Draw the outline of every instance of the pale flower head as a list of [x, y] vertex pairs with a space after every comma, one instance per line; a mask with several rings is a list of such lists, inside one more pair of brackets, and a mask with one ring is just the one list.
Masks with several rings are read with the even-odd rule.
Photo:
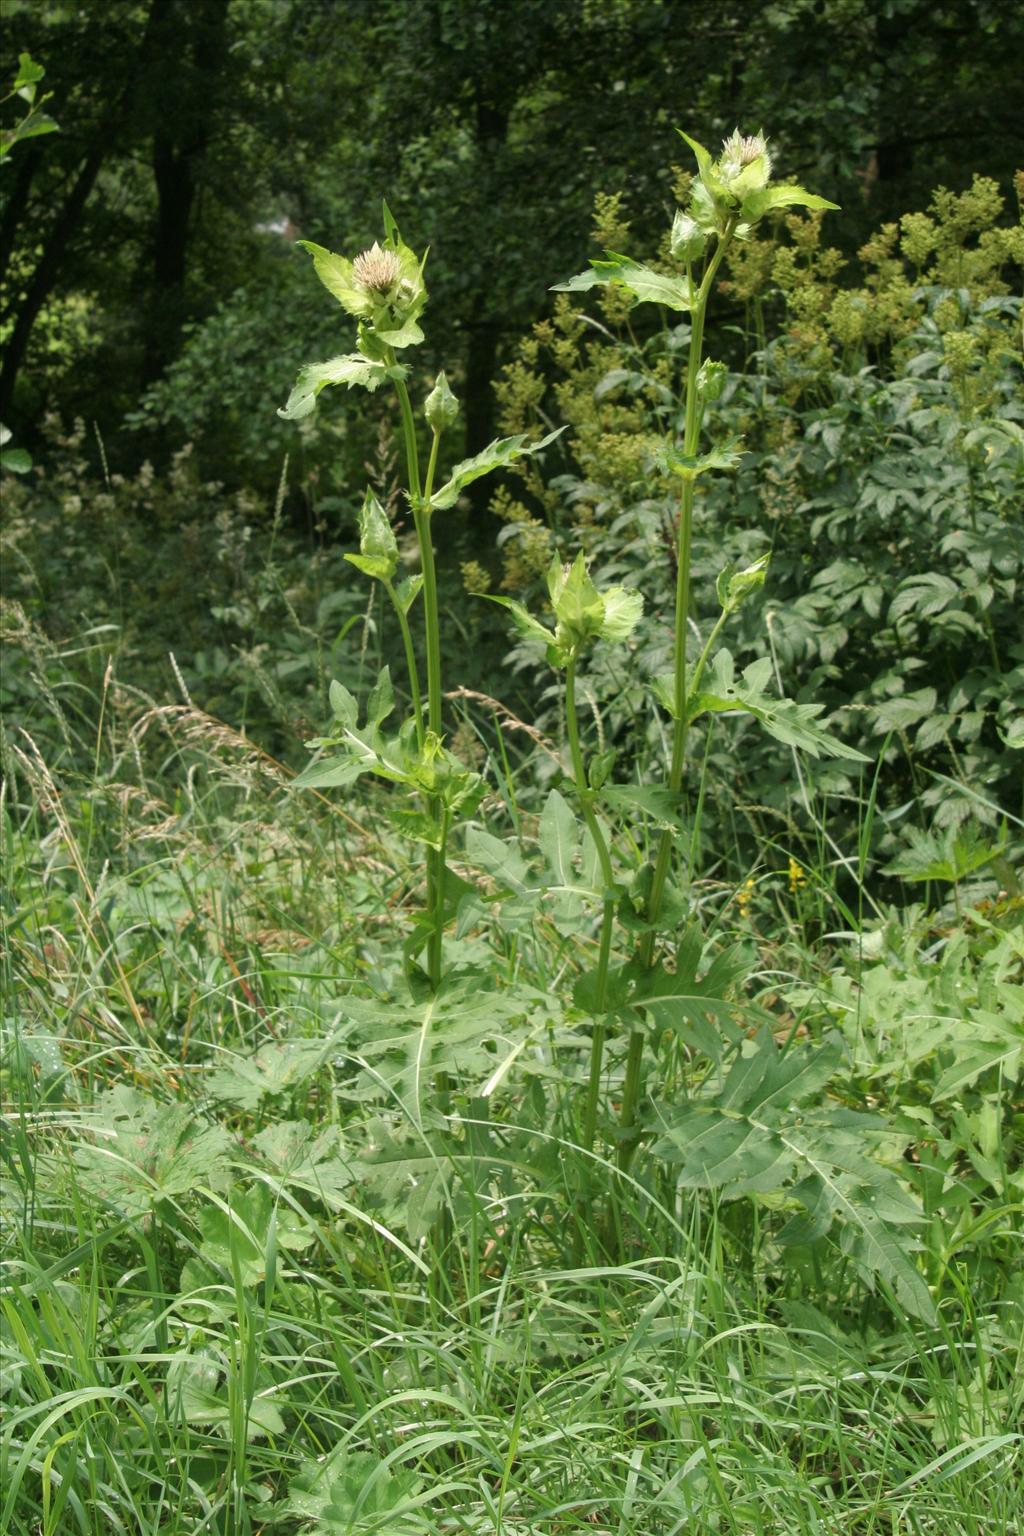
[[723, 143], [722, 153], [718, 163], [718, 172], [730, 190], [741, 196], [747, 193], [763, 189], [771, 175], [771, 159], [766, 138], [760, 133], [744, 137], [737, 128]]
[[382, 248], [376, 241], [371, 248], [355, 257], [352, 264], [352, 275], [358, 286], [369, 292], [386, 295], [401, 276], [401, 265], [398, 255], [391, 250]]

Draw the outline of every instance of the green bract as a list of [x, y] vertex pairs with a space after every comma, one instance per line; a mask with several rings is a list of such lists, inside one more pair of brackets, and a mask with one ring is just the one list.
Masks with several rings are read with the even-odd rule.
[[572, 563], [564, 565], [556, 557], [549, 568], [547, 582], [551, 603], [557, 622], [554, 632], [541, 623], [520, 602], [498, 596], [488, 596], [488, 600], [498, 603], [509, 611], [518, 630], [524, 637], [545, 644], [548, 661], [554, 666], [562, 667], [589, 642], [596, 639], [624, 641], [635, 629], [643, 610], [643, 595], [616, 585], [600, 593], [589, 576], [584, 556], [581, 551]]
[[399, 558], [397, 541], [386, 513], [372, 489], [368, 488], [359, 515], [360, 541], [360, 554], [345, 554], [347, 560], [367, 575], [385, 581], [390, 581], [397, 567]]
[[456, 423], [459, 412], [459, 403], [449, 387], [445, 373], [441, 371], [437, 377], [434, 388], [427, 397], [424, 403], [424, 414], [428, 424], [435, 433], [440, 433]]

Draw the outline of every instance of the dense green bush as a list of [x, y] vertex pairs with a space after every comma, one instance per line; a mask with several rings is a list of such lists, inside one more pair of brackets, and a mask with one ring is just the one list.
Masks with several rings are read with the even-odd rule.
[[[1024, 569], [1024, 399], [1019, 342], [1020, 302], [1009, 290], [1024, 259], [1024, 229], [1004, 223], [1005, 203], [994, 183], [979, 177], [963, 196], [938, 191], [928, 211], [885, 226], [860, 252], [859, 280], [848, 286], [840, 252], [822, 245], [822, 215], [780, 217], [769, 237], [734, 246], [723, 294], [742, 307], [743, 326], [723, 328], [718, 349], [733, 359], [714, 431], [744, 449], [736, 475], [703, 478], [695, 525], [696, 627], [704, 627], [721, 564], [772, 554], [763, 602], [776, 672], [798, 698], [824, 698], [840, 716], [844, 736], [881, 761], [877, 852], [892, 852], [909, 806], [940, 830], [969, 819], [997, 828], [1004, 812], [1022, 816], [1019, 749], [1024, 741], [1024, 646], [1019, 625]], [[638, 335], [630, 322], [628, 297], [612, 288], [584, 307], [563, 297], [520, 347], [500, 386], [506, 430], [521, 430], [536, 419], [568, 421], [572, 471], [546, 485], [528, 469], [520, 496], [500, 490], [491, 507], [506, 523], [500, 541], [502, 589], [529, 593], [553, 548], [585, 548], [603, 578], [628, 577], [645, 592], [648, 617], [627, 669], [620, 656], [590, 677], [605, 733], [615, 741], [645, 733], [654, 747], [660, 728], [645, 709], [643, 679], [664, 669], [673, 578], [671, 550], [676, 499], [661, 454], [676, 427], [679, 362], [688, 341], [687, 324]], [[861, 813], [858, 780], [837, 764], [807, 764], [796, 787], [776, 752], [750, 728], [708, 742], [712, 787], [704, 822], [720, 848], [746, 825], [773, 832], [780, 822], [813, 840], [809, 793], [841, 841]], [[600, 243], [618, 249], [630, 238], [618, 197], [599, 199], [594, 232]], [[753, 605], [741, 617], [736, 653], [745, 663], [763, 652], [763, 624]], [[465, 571], [468, 586], [485, 588], [492, 578], [477, 564]], [[764, 345], [766, 315], [782, 321], [779, 338]]]

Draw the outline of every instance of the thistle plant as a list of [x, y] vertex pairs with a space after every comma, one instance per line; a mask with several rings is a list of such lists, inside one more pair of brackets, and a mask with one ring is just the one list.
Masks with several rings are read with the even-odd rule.
[[[725, 364], [704, 357], [704, 330], [716, 275], [733, 242], [747, 240], [767, 213], [784, 207], [832, 208], [837, 206], [793, 184], [772, 184], [772, 159], [764, 134], [744, 136], [737, 131], [726, 139], [717, 158], [684, 133], [699, 168], [686, 207], [675, 212], [670, 248], [683, 272], [670, 275], [610, 251], [556, 291], [577, 293], [613, 283], [636, 303], [654, 303], [690, 317], [689, 349], [681, 400], [681, 432], [663, 446], [663, 464], [680, 481], [672, 672], [655, 679], [654, 694], [673, 722], [666, 784], [652, 787], [656, 796], [625, 803], [659, 807], [661, 830], [652, 865], [634, 870], [627, 883], [618, 875], [595, 807], [602, 794], [612, 808], [625, 791], [607, 783], [609, 765], [585, 772], [574, 705], [576, 670], [584, 638], [624, 638], [640, 616], [640, 594], [606, 594], [603, 604], [579, 560], [563, 578], [553, 568], [548, 587], [560, 624], [553, 637], [519, 605], [505, 599], [522, 634], [544, 641], [549, 662], [565, 668], [566, 725], [579, 806], [599, 853], [605, 883], [597, 969], [582, 978], [575, 996], [593, 1015], [591, 1060], [582, 1129], [584, 1146], [593, 1146], [608, 1020], [612, 1014], [626, 1022], [629, 1034], [618, 1132], [620, 1163], [628, 1167], [636, 1146], [647, 1024], [692, 1025], [724, 1011], [712, 971], [697, 982], [700, 944], [687, 934], [669, 965], [655, 965], [658, 933], [681, 926], [686, 900], [671, 885], [690, 725], [704, 713], [742, 710], [754, 715], [775, 737], [813, 752], [856, 757], [815, 723], [822, 707], [769, 698], [765, 691], [772, 663], [758, 661], [737, 680], [729, 651], [713, 651], [726, 621], [765, 580], [766, 559], [739, 571], [725, 570], [718, 580], [719, 617], [694, 664], [688, 658], [693, 512], [699, 477], [734, 466], [743, 451], [736, 440], [704, 444], [705, 418], [725, 390]], [[622, 965], [610, 964], [616, 910], [631, 933], [640, 933], [635, 954]], [[562, 610], [572, 594], [575, 613], [605, 615], [571, 641]]]
[[[408, 504], [411, 510], [420, 557], [420, 573], [395, 585], [399, 551], [394, 529], [372, 488], [367, 489], [359, 515], [360, 551], [347, 557], [359, 571], [382, 584], [394, 609], [402, 637], [413, 713], [392, 737], [382, 731], [396, 704], [389, 669], [385, 666], [369, 696], [361, 727], [358, 702], [338, 681], [329, 690], [334, 722], [331, 732], [309, 743], [319, 754], [296, 782], [296, 787], [339, 787], [369, 772], [411, 791], [421, 803], [417, 808], [400, 807], [392, 813], [401, 830], [425, 848], [427, 901], [406, 951], [410, 967], [425, 947], [427, 980], [435, 992], [443, 979], [443, 931], [449, 914], [447, 848], [453, 825], [477, 809], [485, 786], [481, 776], [463, 766], [443, 744], [442, 651], [432, 529], [432, 515], [452, 508], [466, 487], [493, 470], [544, 447], [557, 433], [528, 446], [523, 435], [496, 441], [478, 455], [455, 465], [446, 481], [435, 490], [441, 441], [458, 419], [458, 403], [441, 371], [421, 408], [430, 439], [425, 472], [421, 471], [420, 439], [408, 384], [411, 368], [402, 358], [425, 338], [419, 320], [427, 301], [424, 262], [404, 243], [386, 202], [383, 206], [384, 238], [350, 260], [308, 240], [298, 243], [312, 255], [316, 274], [345, 312], [357, 320], [357, 350], [302, 369], [280, 416], [295, 421], [312, 414], [322, 389], [342, 384], [374, 391], [388, 383], [396, 391], [402, 426]], [[427, 697], [424, 703], [410, 617], [421, 594]]]

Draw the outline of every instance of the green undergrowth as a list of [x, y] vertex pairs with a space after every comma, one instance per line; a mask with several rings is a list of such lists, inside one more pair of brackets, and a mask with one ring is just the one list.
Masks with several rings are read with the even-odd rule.
[[[578, 1089], [586, 1071], [586, 1014], [572, 1005], [572, 910], [529, 901], [530, 870], [543, 855], [537, 818], [522, 814], [517, 866], [482, 882], [483, 911], [446, 942], [447, 982], [436, 997], [409, 995], [389, 932], [418, 909], [422, 878], [381, 815], [381, 799], [289, 795], [286, 771], [241, 735], [187, 704], [157, 707], [110, 680], [47, 759], [29, 731], [11, 737], [4, 805], [2, 1528], [13, 1533], [228, 1532], [668, 1536], [672, 1533], [1011, 1533], [1020, 1530], [1022, 1108], [1016, 1095], [1024, 1036], [1021, 903], [991, 886], [964, 886], [960, 908], [886, 910], [853, 924], [822, 867], [755, 872], [737, 895], [709, 876], [695, 891], [717, 954], [739, 947], [748, 979], [722, 1015], [723, 1028], [777, 1042], [718, 1070], [677, 1042], [659, 1055], [646, 1129], [658, 1155], [620, 1172], [609, 1140], [583, 1150]], [[459, 1074], [442, 1126], [432, 1084], [440, 1070]], [[720, 1164], [713, 1179], [692, 1150], [714, 1137]], [[606, 1071], [613, 1106], [625, 1063], [614, 1049]], [[523, 744], [509, 746], [508, 771], [523, 772]]]

